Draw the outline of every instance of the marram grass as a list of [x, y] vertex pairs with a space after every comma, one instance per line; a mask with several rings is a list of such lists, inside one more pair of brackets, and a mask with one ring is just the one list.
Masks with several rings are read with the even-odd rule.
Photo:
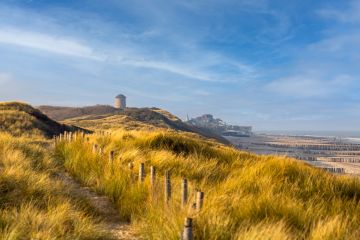
[[5, 134], [0, 134], [0, 239], [8, 240], [25, 239], [109, 239], [102, 226], [91, 216], [90, 211], [86, 205], [81, 199], [73, 199], [69, 190], [69, 186], [64, 186], [62, 182], [52, 177], [59, 170], [52, 160], [47, 149], [39, 145], [31, 143], [30, 139], [20, 138], [15, 138]]
[[[192, 134], [177, 133], [170, 131], [120, 131], [108, 136], [92, 136], [89, 142], [79, 140], [69, 143], [59, 143], [56, 148], [56, 159], [83, 183], [110, 197], [117, 206], [123, 219], [131, 221], [139, 227], [139, 231], [148, 239], [179, 239], [184, 217], [189, 216], [194, 218], [195, 228], [195, 239], [312, 239], [360, 239], [360, 181], [356, 178], [344, 176], [336, 176], [293, 159], [276, 156], [261, 156], [239, 151], [233, 148], [202, 139]], [[147, 176], [145, 183], [138, 183], [137, 174], [141, 162], [145, 163], [147, 175], [151, 165], [156, 166], [158, 173], [157, 185], [152, 189]], [[168, 203], [164, 202], [163, 177], [165, 170], [172, 170], [173, 197]], [[190, 186], [190, 198], [188, 206], [183, 209], [180, 205], [180, 184], [183, 177], [189, 178]], [[194, 198], [195, 189], [200, 189], [205, 192], [204, 208], [199, 214], [191, 208]], [[98, 144], [105, 152], [101, 155], [92, 152], [92, 143]], [[115, 160], [111, 163], [108, 158], [109, 151], [115, 151]], [[135, 167], [131, 170], [127, 165], [132, 162]]]

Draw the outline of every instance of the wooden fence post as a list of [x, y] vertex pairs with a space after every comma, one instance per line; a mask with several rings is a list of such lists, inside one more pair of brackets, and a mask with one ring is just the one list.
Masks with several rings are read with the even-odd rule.
[[156, 168], [155, 166], [151, 166], [150, 169], [150, 179], [151, 187], [153, 190], [155, 186], [156, 176]]
[[98, 145], [97, 144], [93, 144], [93, 150], [92, 148], [93, 153], [97, 153], [97, 152]]
[[69, 132], [68, 137], [68, 141], [71, 142], [72, 140], [72, 132]]
[[133, 162], [129, 162], [131, 163], [128, 163], [128, 166], [130, 170], [132, 170], [134, 165]]
[[181, 235], [181, 240], [193, 240], [193, 219], [191, 218], [185, 218], [184, 225], [184, 227], [183, 231]]
[[112, 161], [114, 160], [114, 151], [110, 151], [109, 154], [109, 160]]
[[139, 181], [140, 183], [144, 182], [145, 176], [145, 168], [144, 163], [141, 163], [139, 169]]
[[186, 178], [184, 178], [182, 182], [182, 194], [181, 203], [182, 207], [185, 207], [186, 203], [187, 205], [188, 197], [188, 182]]
[[196, 209], [198, 212], [202, 209], [203, 205], [204, 197], [204, 192], [198, 191], [196, 197]]
[[170, 171], [166, 171], [165, 174], [165, 202], [168, 202], [170, 200], [171, 196], [171, 175]]

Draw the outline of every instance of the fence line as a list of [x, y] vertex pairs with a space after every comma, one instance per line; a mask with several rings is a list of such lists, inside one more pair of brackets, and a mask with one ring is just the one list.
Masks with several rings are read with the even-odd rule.
[[[64, 132], [64, 133], [54, 137], [54, 143], [55, 145], [60, 142], [69, 142], [78, 140], [82, 140], [86, 143], [90, 143], [90, 138], [82, 132]], [[170, 204], [170, 201], [172, 197], [172, 190], [171, 171], [166, 169], [164, 176], [164, 199], [166, 204]], [[183, 229], [180, 235], [180, 240], [193, 240], [193, 218], [185, 217]], [[185, 178], [183, 178], [181, 184], [181, 207], [185, 208], [188, 203], [189, 190], [188, 185], [188, 180]], [[196, 188], [195, 197], [195, 209], [198, 214], [203, 207], [204, 201], [204, 193]], [[157, 171], [155, 166], [150, 166], [150, 187], [154, 193], [156, 182], [156, 173]], [[144, 183], [146, 175], [145, 172], [145, 163], [141, 162], [139, 166], [138, 180], [140, 184]], [[102, 147], [95, 143], [91, 145], [93, 154], [97, 154], [103, 156], [104, 152]], [[113, 150], [109, 152], [109, 161], [112, 162], [115, 158], [115, 153]], [[135, 163], [131, 162], [128, 165], [130, 171], [132, 172]], [[104, 132], [100, 132], [100, 136], [106, 136]]]

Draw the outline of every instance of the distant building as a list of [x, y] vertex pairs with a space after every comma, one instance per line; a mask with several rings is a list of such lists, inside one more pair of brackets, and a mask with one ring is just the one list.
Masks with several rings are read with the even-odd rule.
[[115, 102], [114, 106], [115, 108], [124, 110], [126, 107], [126, 96], [122, 95], [124, 94], [120, 94], [115, 97]]
[[195, 126], [200, 127], [206, 128], [220, 135], [225, 136], [244, 137], [248, 137], [252, 135], [252, 127], [250, 126], [245, 126], [229, 125], [225, 122], [222, 120], [218, 118], [214, 118], [211, 114], [205, 114], [203, 115], [192, 119], [187, 121], [187, 123]]

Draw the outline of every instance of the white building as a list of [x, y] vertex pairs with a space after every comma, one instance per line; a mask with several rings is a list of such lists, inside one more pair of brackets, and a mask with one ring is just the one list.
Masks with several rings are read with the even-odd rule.
[[122, 95], [124, 94], [120, 94], [115, 97], [115, 102], [114, 106], [115, 108], [124, 110], [126, 107], [126, 96]]

